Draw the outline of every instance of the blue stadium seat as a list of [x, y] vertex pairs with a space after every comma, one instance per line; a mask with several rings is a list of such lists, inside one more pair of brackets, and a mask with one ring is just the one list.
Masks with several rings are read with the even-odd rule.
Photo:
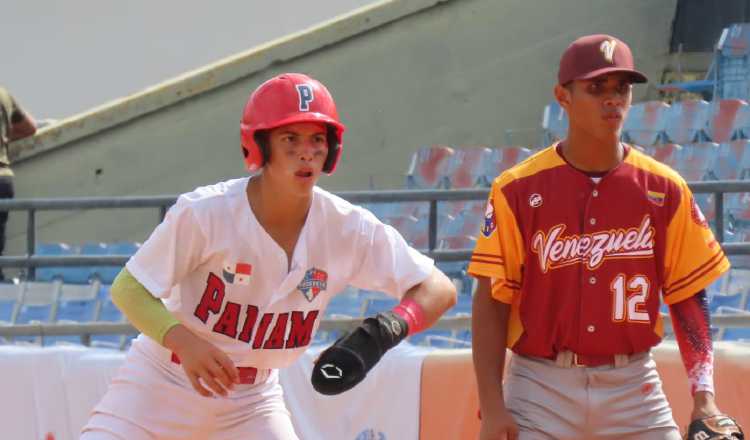
[[[67, 282], [78, 282], [85, 283], [88, 279], [88, 274], [86, 269], [81, 267], [77, 267], [55, 266], [51, 267], [45, 266], [41, 266], [36, 269], [36, 280], [49, 282], [55, 279], [65, 280]], [[35, 254], [42, 256], [54, 256], [77, 255], [79, 251], [77, 248], [64, 243], [38, 243], [35, 248]]]
[[673, 143], [681, 144], [705, 141], [707, 137], [705, 130], [709, 120], [711, 107], [709, 103], [703, 100], [686, 100], [673, 103], [667, 112], [665, 125], [666, 141]]
[[110, 254], [115, 255], [123, 255], [132, 256], [137, 252], [141, 245], [141, 243], [135, 242], [124, 241], [118, 242], [110, 243], [107, 247]]
[[676, 157], [676, 170], [688, 181], [700, 181], [710, 177], [711, 167], [715, 162], [719, 152], [719, 144], [711, 142], [701, 142], [703, 143], [685, 144]]
[[16, 314], [21, 301], [21, 288], [19, 285], [10, 283], [0, 283], [0, 325], [5, 325], [12, 324], [15, 320]]
[[456, 344], [453, 331], [440, 329], [428, 329], [412, 335], [408, 339], [409, 342], [414, 345], [422, 345], [440, 348], [453, 348]]
[[717, 313], [720, 307], [729, 307], [739, 309], [741, 308], [745, 299], [745, 295], [741, 293], [731, 295], [715, 295], [710, 299], [709, 304], [709, 309], [712, 314]]
[[[62, 283], [58, 280], [51, 282], [44, 282], [26, 281], [21, 284], [21, 303], [14, 324], [27, 324], [36, 323], [51, 324], [55, 319], [56, 305], [59, 297]], [[43, 341], [40, 336], [19, 336], [12, 338], [17, 342], [28, 342], [39, 344]]]
[[446, 186], [446, 171], [450, 157], [454, 154], [454, 150], [446, 146], [434, 146], [432, 147], [421, 147], [413, 156], [407, 174], [407, 188], [430, 189], [440, 188]]
[[719, 143], [725, 143], [739, 138], [746, 137], [750, 132], [742, 132], [750, 127], [750, 107], [746, 101], [739, 99], [721, 99], [713, 102], [712, 116], [709, 125], [708, 134], [711, 141]]
[[658, 144], [653, 146], [645, 147], [646, 153], [655, 159], [673, 168], [677, 167], [678, 158], [683, 147], [676, 144]]
[[[98, 265], [89, 267], [89, 277], [98, 279], [105, 284], [111, 284], [121, 269], [121, 266], [113, 266]], [[81, 248], [81, 255], [102, 256], [112, 255], [117, 253], [110, 249], [109, 245], [106, 243], [85, 243]]]
[[331, 344], [337, 340], [341, 336], [341, 332], [333, 330], [335, 331], [318, 331], [314, 334], [313, 339], [310, 345], [322, 345], [327, 346]]
[[546, 133], [545, 140], [545, 144], [550, 144], [558, 140], [562, 140], [566, 137], [568, 128], [568, 119], [565, 111], [555, 100], [545, 107], [542, 122], [542, 126]]
[[722, 340], [729, 341], [750, 341], [750, 328], [726, 328], [723, 333]]
[[[748, 295], [750, 295], [750, 268], [733, 267], [729, 272], [726, 292], [729, 294], [741, 294], [745, 295], [745, 302], [740, 306], [750, 307], [750, 301], [748, 301]], [[747, 241], [750, 241], [750, 237], [748, 237]]]
[[472, 296], [469, 294], [460, 293], [457, 297], [457, 303], [450, 309], [446, 312], [446, 316], [460, 316], [471, 315], [472, 311]]
[[21, 302], [15, 324], [24, 324], [33, 322], [50, 323], [54, 321], [55, 304], [56, 304], [60, 295], [61, 281], [47, 282], [24, 281], [21, 285]]
[[[56, 318], [57, 323], [85, 323], [94, 321], [96, 314], [98, 305], [97, 296], [97, 285], [63, 284], [58, 302]], [[79, 344], [83, 343], [81, 335], [59, 335], [57, 336], [46, 336], [44, 339], [44, 345], [52, 345], [64, 343], [73, 344]]]
[[398, 304], [398, 301], [394, 298], [388, 297], [383, 294], [382, 293], [380, 298], [369, 298], [365, 299], [363, 316], [371, 316], [381, 312], [390, 310]]
[[741, 169], [740, 166], [745, 160], [746, 155], [750, 159], [750, 141], [745, 139], [737, 140], [720, 144], [715, 159], [711, 165], [711, 176], [717, 180], [738, 180]]
[[497, 147], [492, 149], [491, 158], [482, 171], [483, 177], [488, 187], [493, 180], [503, 172], [508, 169], [523, 161], [533, 154], [529, 148], [510, 146], [504, 147]]
[[[97, 297], [99, 304], [99, 309], [96, 318], [96, 322], [124, 322], [125, 318], [120, 311], [112, 301], [109, 292], [111, 285], [101, 284], [97, 293]], [[101, 334], [101, 335], [91, 335], [91, 345], [97, 347], [118, 349], [122, 348], [125, 342], [125, 335], [115, 335]]]
[[72, 322], [83, 323], [95, 321], [98, 302], [97, 298], [98, 292], [95, 284], [86, 285], [63, 284], [58, 304], [57, 317], [57, 322]]
[[102, 284], [99, 288], [97, 295], [97, 298], [100, 304], [100, 310], [96, 317], [96, 321], [111, 322], [122, 322], [124, 318], [121, 312], [114, 304], [111, 299], [110, 294], [111, 285]]
[[327, 318], [336, 317], [361, 317], [363, 305], [361, 300], [357, 294], [347, 293], [340, 293], [332, 298], [325, 310], [324, 316]]
[[472, 338], [472, 334], [471, 329], [467, 329], [463, 330], [459, 330], [456, 334], [456, 339], [462, 341], [470, 347], [471, 347]]
[[492, 150], [485, 147], [463, 147], [455, 149], [453, 154], [448, 161], [446, 169], [447, 183], [447, 187], [456, 189], [463, 188], [469, 188], [488, 185], [485, 174], [485, 164], [492, 160]]
[[647, 101], [633, 104], [623, 127], [623, 139], [628, 142], [643, 146], [649, 146], [657, 143], [663, 140], [667, 119], [666, 117], [669, 105], [661, 101]]

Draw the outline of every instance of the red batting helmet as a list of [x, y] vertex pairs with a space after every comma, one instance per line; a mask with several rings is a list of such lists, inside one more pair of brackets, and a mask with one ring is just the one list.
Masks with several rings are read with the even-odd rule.
[[340, 122], [333, 97], [322, 83], [306, 75], [293, 73], [286, 73], [270, 79], [259, 86], [249, 98], [245, 106], [241, 122], [241, 143], [247, 169], [252, 172], [257, 170], [265, 164], [266, 158], [256, 139], [256, 132], [263, 130], [268, 130], [285, 125], [302, 122], [322, 122], [330, 126], [335, 134], [334, 139], [328, 139], [329, 148], [323, 171], [329, 174], [333, 173], [340, 156], [342, 147], [342, 137], [346, 127]]

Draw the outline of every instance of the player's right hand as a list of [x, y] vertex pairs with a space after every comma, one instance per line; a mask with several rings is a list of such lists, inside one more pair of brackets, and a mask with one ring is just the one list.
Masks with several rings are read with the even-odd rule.
[[168, 331], [164, 338], [164, 345], [177, 355], [186, 374], [194, 389], [200, 394], [206, 397], [213, 397], [214, 393], [226, 397], [228, 390], [232, 389], [234, 384], [239, 382], [238, 372], [233, 362], [228, 355], [209, 342], [194, 334], [182, 325], [178, 324]]
[[510, 413], [507, 409], [503, 408], [488, 414], [482, 414], [479, 439], [482, 440], [517, 440], [519, 431], [518, 426]]

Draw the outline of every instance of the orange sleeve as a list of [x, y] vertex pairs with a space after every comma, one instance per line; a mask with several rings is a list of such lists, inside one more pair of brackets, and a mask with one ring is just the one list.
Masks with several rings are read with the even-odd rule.
[[523, 251], [521, 235], [514, 215], [502, 190], [503, 183], [507, 183], [511, 178], [505, 174], [494, 180], [488, 200], [483, 224], [467, 271], [474, 276], [482, 276], [492, 279], [492, 296], [499, 301], [510, 304], [513, 300], [513, 296], [520, 291], [523, 256]]
[[668, 304], [675, 304], [701, 291], [729, 269], [730, 265], [720, 245], [716, 240], [703, 214], [694, 199], [692, 193], [685, 182], [680, 181], [680, 198], [679, 205], [667, 228], [667, 240], [665, 254], [665, 276], [663, 288], [664, 301]]

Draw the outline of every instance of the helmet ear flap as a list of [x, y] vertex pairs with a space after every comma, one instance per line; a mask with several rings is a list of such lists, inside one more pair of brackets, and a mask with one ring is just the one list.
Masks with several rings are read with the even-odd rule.
[[333, 172], [337, 164], [340, 154], [341, 145], [340, 145], [337, 128], [330, 124], [326, 124], [327, 132], [328, 153], [322, 169], [324, 173], [330, 174]]
[[254, 133], [254, 139], [261, 153], [262, 161], [261, 167], [265, 165], [270, 159], [270, 138], [268, 130], [259, 130]]

